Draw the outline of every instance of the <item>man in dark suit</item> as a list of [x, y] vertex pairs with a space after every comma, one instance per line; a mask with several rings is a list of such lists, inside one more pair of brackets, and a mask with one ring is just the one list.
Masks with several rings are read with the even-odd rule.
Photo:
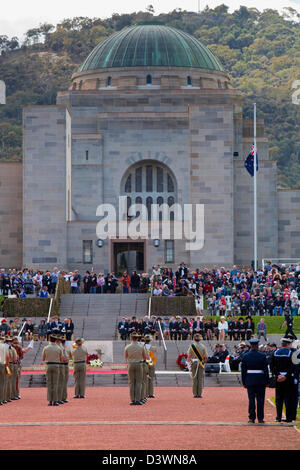
[[186, 268], [184, 263], [181, 263], [181, 264], [175, 274], [176, 279], [177, 283], [178, 283], [180, 279], [186, 279], [188, 274], [188, 272], [187, 268]]
[[51, 333], [55, 335], [60, 333], [62, 328], [62, 323], [56, 315], [54, 318], [53, 316], [53, 320], [50, 325]]
[[[241, 377], [243, 385], [248, 390], [249, 408], [249, 423], [254, 423], [257, 415], [258, 421], [260, 424], [264, 424], [264, 413], [265, 389], [269, 382], [269, 376], [267, 359], [265, 354], [259, 352], [258, 349], [259, 340], [254, 338], [249, 341], [252, 349], [246, 354], [243, 357], [241, 364]], [[255, 412], [257, 407], [257, 413]]]
[[230, 340], [235, 340], [235, 341], [240, 339], [240, 324], [236, 317], [235, 316], [230, 326], [229, 332]]
[[199, 334], [203, 337], [202, 338], [204, 337], [204, 330], [203, 323], [200, 319], [200, 316], [197, 316], [195, 321], [193, 322], [192, 331], [192, 337], [194, 337], [194, 334], [198, 333]]
[[254, 333], [254, 323], [250, 315], [246, 319], [245, 327], [246, 331], [246, 339], [249, 341]]
[[147, 316], [146, 315], [142, 324], [142, 331], [143, 335], [152, 335], [154, 331], [153, 322], [149, 320], [149, 317]]
[[128, 332], [128, 330], [129, 326], [127, 321], [126, 321], [125, 317], [122, 317], [120, 322], [118, 324], [118, 329], [120, 336], [122, 340], [126, 340]]
[[170, 331], [170, 337], [171, 341], [173, 339], [177, 340], [179, 333], [179, 324], [174, 315], [171, 320], [169, 325]]

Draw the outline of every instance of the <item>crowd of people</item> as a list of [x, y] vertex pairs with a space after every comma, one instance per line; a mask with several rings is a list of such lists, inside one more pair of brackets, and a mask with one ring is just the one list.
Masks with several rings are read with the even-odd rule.
[[204, 268], [191, 271], [182, 263], [174, 274], [171, 269], [154, 266], [152, 274], [153, 288], [153, 295], [162, 296], [193, 295], [198, 301], [199, 310], [204, 308], [204, 298], [210, 315], [224, 315], [228, 313], [245, 316], [250, 315], [265, 315], [276, 316], [288, 311], [294, 316], [300, 314], [300, 262], [295, 265], [277, 265], [267, 261], [263, 269], [254, 270], [250, 268], [243, 268], [239, 269], [235, 264], [231, 270], [215, 266], [211, 269]]
[[65, 335], [67, 341], [71, 341], [74, 331], [74, 324], [71, 318], [67, 317], [62, 322], [57, 315], [49, 318], [49, 322], [45, 319], [40, 320], [39, 324], [34, 323], [31, 319], [22, 318], [22, 320], [17, 317], [8, 321], [5, 317], [1, 320], [0, 327], [0, 337], [21, 337], [26, 341], [30, 341], [37, 338], [40, 341], [44, 341], [48, 340], [51, 334], [56, 334]]
[[276, 264], [266, 261], [264, 266], [255, 271], [251, 268], [238, 268], [235, 264], [231, 269], [215, 266], [211, 268], [202, 267], [191, 271], [183, 262], [178, 266], [175, 272], [169, 267], [154, 265], [150, 273], [124, 272], [119, 278], [113, 272], [105, 274], [87, 270], [83, 275], [77, 269], [73, 272], [59, 271], [57, 267], [45, 272], [26, 268], [21, 271], [14, 269], [8, 270], [0, 269], [0, 295], [14, 294], [21, 298], [31, 294], [42, 297], [47, 297], [55, 293], [58, 278], [62, 277], [70, 283], [72, 293], [91, 293], [95, 294], [108, 293], [116, 293], [118, 288], [123, 293], [145, 293], [151, 291], [154, 296], [195, 296], [198, 310], [207, 309], [211, 315], [225, 315], [229, 312], [235, 315], [247, 316], [260, 315], [281, 315], [287, 310], [294, 316], [300, 314], [300, 260], [297, 264], [283, 265]]
[[[242, 360], [245, 354], [247, 354], [250, 350], [250, 344], [242, 342], [237, 345], [234, 345], [230, 351], [228, 347], [225, 343], [216, 343], [213, 348], [213, 354], [209, 355], [208, 363], [220, 363], [224, 364], [227, 359], [229, 362], [229, 366], [231, 371], [239, 371]], [[270, 365], [272, 356], [279, 347], [274, 343], [269, 342], [265, 344], [260, 344], [259, 349], [260, 352], [266, 354], [268, 364]], [[296, 345], [298, 348], [298, 343]]]
[[36, 270], [25, 268], [23, 270], [11, 269], [8, 270], [0, 269], [0, 295], [15, 295], [20, 298], [25, 298], [29, 295], [33, 295], [40, 297], [48, 298], [51, 294], [55, 294], [56, 287], [59, 276], [64, 274], [57, 269], [59, 268], [54, 268], [52, 272], [48, 271], [44, 272], [40, 270]]
[[[267, 334], [267, 327], [264, 317], [261, 317], [259, 322], [256, 325], [250, 315], [245, 320], [241, 317], [233, 317], [229, 314], [227, 317], [223, 316], [218, 320], [208, 316], [203, 316], [191, 317], [175, 315], [170, 318], [166, 317], [152, 315], [141, 318], [137, 318], [136, 316], [128, 317], [123, 316], [118, 324], [118, 330], [120, 339], [127, 340], [134, 331], [143, 335], [148, 334], [152, 335], [155, 339], [161, 338], [161, 334], [167, 340], [182, 340], [193, 339], [195, 334], [200, 334], [203, 340], [216, 340], [223, 341], [228, 338], [231, 341], [249, 341], [255, 334], [259, 339], [263, 337], [265, 341], [268, 341]], [[290, 335], [294, 339], [298, 339], [293, 330], [294, 320], [290, 313], [287, 313], [281, 327], [285, 329], [285, 336]]]

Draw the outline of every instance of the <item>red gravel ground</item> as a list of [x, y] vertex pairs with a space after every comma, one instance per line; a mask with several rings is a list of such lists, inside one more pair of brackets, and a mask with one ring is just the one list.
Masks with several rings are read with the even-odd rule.
[[[256, 425], [245, 425], [248, 420], [248, 403], [246, 390], [242, 388], [205, 388], [203, 399], [193, 399], [190, 387], [156, 387], [156, 399], [149, 399], [144, 406], [129, 406], [129, 396], [128, 389], [124, 387], [88, 387], [85, 399], [73, 399], [73, 390], [69, 388], [69, 403], [55, 407], [47, 407], [46, 388], [28, 388], [21, 390], [22, 399], [5, 405], [1, 407], [0, 430], [1, 435], [0, 450], [17, 450], [98, 450], [102, 449], [119, 450], [143, 449], [148, 450], [211, 450], [215, 449], [237, 450], [241, 449], [252, 450], [300, 450], [300, 434], [292, 427], [276, 424], [272, 426]], [[275, 408], [266, 401], [265, 412], [265, 421], [273, 424], [275, 417]], [[267, 389], [267, 397], [273, 396], [275, 391]], [[175, 423], [197, 422], [206, 424], [175, 424]], [[226, 426], [221, 423], [231, 423]], [[107, 424], [102, 422], [116, 423]]]

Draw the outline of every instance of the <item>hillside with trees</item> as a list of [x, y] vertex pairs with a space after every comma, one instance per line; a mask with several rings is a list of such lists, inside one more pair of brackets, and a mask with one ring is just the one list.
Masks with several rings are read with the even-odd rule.
[[300, 13], [287, 7], [282, 14], [271, 8], [260, 13], [257, 9], [242, 7], [230, 14], [226, 5], [221, 5], [213, 9], [207, 8], [199, 14], [178, 9], [166, 14], [155, 15], [153, 8], [150, 4], [146, 11], [129, 14], [113, 14], [109, 19], [79, 17], [67, 19], [56, 25], [43, 24], [36, 28], [28, 30], [22, 43], [17, 37], [0, 36], [0, 78], [6, 82], [7, 90], [7, 104], [0, 107], [0, 159], [20, 161], [22, 157], [22, 107], [31, 104], [46, 105], [55, 104], [57, 91], [67, 89], [72, 74], [96, 45], [114, 32], [143, 21], [155, 20], [183, 30], [195, 36], [216, 54], [231, 77], [233, 86], [241, 90], [244, 95], [244, 118], [252, 118], [253, 102], [257, 103], [257, 116], [265, 120], [266, 134], [269, 139], [270, 157], [278, 162], [279, 172], [278, 185], [282, 188], [300, 188], [300, 106], [292, 103], [293, 82], [300, 79]]

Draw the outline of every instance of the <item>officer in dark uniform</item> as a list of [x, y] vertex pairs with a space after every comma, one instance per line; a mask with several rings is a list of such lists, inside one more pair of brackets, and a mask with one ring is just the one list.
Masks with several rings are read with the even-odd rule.
[[293, 343], [291, 349], [292, 353], [292, 357], [291, 358], [294, 365], [294, 385], [293, 387], [294, 391], [293, 396], [294, 394], [294, 403], [293, 420], [295, 421], [297, 418], [297, 411], [299, 400], [299, 387], [300, 365], [300, 341], [298, 340], [294, 342]]
[[286, 410], [286, 422], [292, 422], [294, 418], [294, 406], [295, 398], [294, 400], [295, 390], [294, 384], [295, 376], [295, 366], [292, 361], [292, 353], [291, 346], [292, 340], [284, 337], [281, 340], [282, 347], [275, 351], [271, 359], [270, 368], [273, 375], [277, 378], [275, 390], [275, 398], [277, 414], [276, 418], [276, 422], [282, 422], [282, 414], [283, 404], [285, 404]]
[[256, 415], [256, 402], [257, 404], [257, 417], [260, 424], [264, 424], [264, 413], [265, 389], [269, 382], [269, 378], [268, 365], [266, 355], [258, 351], [259, 340], [254, 338], [249, 341], [251, 346], [251, 350], [243, 356], [241, 364], [241, 375], [243, 386], [248, 390], [249, 408], [249, 423], [255, 423]]
[[292, 339], [297, 340], [297, 337], [293, 331], [293, 327], [294, 321], [293, 317], [289, 311], [287, 310], [285, 310], [284, 315], [285, 319], [282, 325], [281, 326], [282, 329], [285, 324], [287, 328], [287, 329], [284, 336], [285, 336], [287, 339], [290, 335]]

